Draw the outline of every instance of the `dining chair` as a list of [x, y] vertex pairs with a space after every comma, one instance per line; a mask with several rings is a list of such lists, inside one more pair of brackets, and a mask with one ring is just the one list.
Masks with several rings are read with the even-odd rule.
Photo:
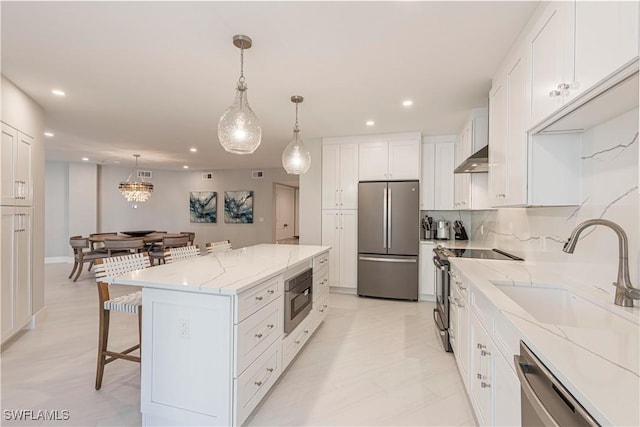
[[74, 282], [78, 279], [82, 271], [84, 263], [90, 262], [89, 271], [96, 260], [107, 256], [106, 252], [91, 249], [91, 246], [88, 238], [80, 236], [71, 236], [69, 241], [74, 254], [74, 264], [69, 277], [70, 280], [75, 273]]
[[104, 247], [107, 252], [108, 257], [124, 255], [126, 254], [143, 252], [144, 248], [144, 240], [141, 238], [130, 238], [126, 239], [104, 239]]
[[228, 251], [233, 249], [230, 240], [225, 240], [221, 241], [209, 243], [206, 243], [206, 248], [208, 253], [211, 254], [215, 253], [220, 252]]
[[194, 244], [195, 236], [195, 232], [180, 232], [180, 234], [187, 235], [189, 238], [189, 245], [193, 245]]
[[[114, 257], [98, 259], [95, 264], [96, 278], [99, 300], [99, 325], [98, 352], [95, 389], [100, 390], [102, 383], [105, 365], [117, 359], [123, 359], [140, 363], [141, 357], [129, 354], [137, 349], [141, 350], [142, 318], [142, 296], [140, 291], [112, 298], [109, 291], [109, 283], [116, 283], [113, 278], [119, 275], [129, 272], [150, 267], [150, 262], [148, 254], [143, 252]], [[110, 315], [112, 311], [137, 314], [138, 318], [138, 344], [119, 352], [109, 350], [108, 343]]]
[[193, 245], [191, 246], [177, 247], [173, 248], [169, 248], [165, 253], [164, 259], [167, 264], [193, 258], [200, 256], [200, 250], [198, 245]]
[[149, 253], [152, 265], [154, 265], [157, 260], [158, 264], [165, 263], [165, 253], [168, 249], [173, 248], [186, 247], [188, 244], [189, 237], [185, 235], [182, 235], [174, 237], [163, 237], [162, 242], [158, 247]]
[[[91, 246], [91, 250], [101, 251], [106, 252], [104, 248], [104, 244], [102, 242], [98, 242], [90, 241]], [[103, 232], [101, 233], [93, 233], [89, 234], [90, 238], [98, 236], [117, 236], [118, 232]]]

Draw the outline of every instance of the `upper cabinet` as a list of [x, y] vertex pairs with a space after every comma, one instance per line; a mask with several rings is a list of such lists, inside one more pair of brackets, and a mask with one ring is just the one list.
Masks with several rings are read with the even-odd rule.
[[415, 135], [407, 138], [369, 142], [361, 142], [359, 148], [359, 181], [365, 181], [388, 180], [420, 180], [420, 134]]
[[[601, 1], [595, 2], [577, 1], [575, 2], [550, 2], [534, 24], [526, 38], [526, 43], [530, 60], [530, 109], [528, 119], [528, 129], [532, 128], [553, 114], [562, 107], [614, 75], [638, 59], [638, 2], [612, 1]], [[594, 97], [596, 93], [587, 97]]]
[[1, 130], [0, 166], [1, 186], [1, 204], [8, 206], [30, 206], [32, 203], [32, 156], [33, 138], [17, 130], [12, 127], [2, 123]]
[[452, 210], [454, 201], [454, 177], [453, 170], [455, 167], [455, 148], [456, 136], [451, 136], [447, 137], [426, 137], [422, 144], [421, 156], [422, 155], [420, 209], [423, 210]]
[[[453, 209], [460, 210], [479, 210], [488, 209], [489, 205], [487, 200], [488, 180], [486, 173], [459, 173], [454, 175], [454, 200]], [[471, 155], [487, 145], [488, 137], [488, 111], [485, 107], [472, 110], [468, 120], [465, 124], [462, 131], [459, 136], [457, 144], [455, 157], [457, 166], [459, 165]]]
[[358, 143], [353, 143], [323, 142], [322, 171], [322, 209], [357, 209], [358, 167]]

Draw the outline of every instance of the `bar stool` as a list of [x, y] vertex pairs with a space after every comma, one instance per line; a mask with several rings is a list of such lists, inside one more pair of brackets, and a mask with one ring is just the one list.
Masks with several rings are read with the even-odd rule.
[[172, 248], [185, 247], [188, 245], [189, 237], [185, 235], [181, 235], [177, 237], [163, 237], [162, 242], [159, 249], [151, 251], [149, 254], [152, 264], [157, 260], [159, 264], [161, 263], [165, 263], [165, 253], [168, 249]]
[[[140, 291], [114, 298], [110, 298], [109, 283], [113, 281], [114, 277], [128, 272], [151, 267], [148, 253], [137, 253], [122, 256], [99, 259], [95, 261], [96, 278], [99, 300], [99, 328], [98, 351], [95, 390], [101, 389], [105, 365], [117, 359], [123, 359], [140, 363], [141, 357], [129, 354], [134, 350], [141, 349], [142, 317], [142, 296]], [[138, 315], [138, 344], [119, 352], [108, 350], [108, 340], [110, 315], [112, 311], [124, 312]]]
[[165, 262], [168, 264], [193, 258], [200, 256], [200, 250], [198, 245], [192, 245], [194, 246], [189, 246], [174, 248], [169, 248], [165, 253]]
[[228, 251], [233, 249], [230, 240], [222, 240], [224, 241], [220, 241], [211, 243], [206, 243], [206, 248], [208, 253], [211, 254], [215, 254], [213, 253]]

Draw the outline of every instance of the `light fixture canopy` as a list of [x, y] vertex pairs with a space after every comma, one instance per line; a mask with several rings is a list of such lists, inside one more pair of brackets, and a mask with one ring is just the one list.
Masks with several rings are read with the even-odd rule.
[[252, 45], [252, 40], [248, 36], [242, 35], [237, 35], [233, 37], [233, 44], [241, 50], [241, 65], [240, 76], [236, 88], [236, 93], [235, 98], [232, 104], [223, 114], [220, 118], [218, 124], [218, 139], [223, 148], [228, 152], [241, 155], [253, 153], [259, 146], [261, 141], [262, 131], [261, 123], [249, 105], [247, 97], [247, 88], [243, 71], [244, 57], [244, 50], [249, 49]]
[[140, 177], [141, 181], [132, 181], [132, 177], [135, 171], [137, 171], [139, 154], [134, 154], [135, 159], [135, 167], [130, 174], [127, 180], [120, 183], [118, 187], [121, 193], [126, 199], [129, 202], [143, 202], [147, 201], [154, 189], [153, 184], [144, 181], [144, 178]]
[[283, 152], [282, 157], [282, 163], [284, 168], [288, 174], [295, 174], [297, 175], [306, 173], [309, 169], [311, 164], [311, 154], [300, 136], [300, 131], [298, 123], [298, 104], [303, 102], [303, 96], [292, 96], [291, 100], [296, 106], [296, 119], [291, 140]]

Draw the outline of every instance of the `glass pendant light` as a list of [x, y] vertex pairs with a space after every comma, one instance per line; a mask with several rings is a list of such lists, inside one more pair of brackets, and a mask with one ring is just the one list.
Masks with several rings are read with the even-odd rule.
[[142, 177], [140, 182], [132, 181], [132, 177], [135, 171], [137, 173], [139, 154], [134, 154], [135, 159], [135, 169], [130, 174], [127, 180], [119, 184], [119, 189], [121, 193], [126, 199], [129, 202], [145, 202], [150, 196], [154, 188], [153, 184], [144, 181]]
[[247, 98], [247, 88], [243, 71], [243, 57], [244, 49], [249, 49], [252, 45], [252, 41], [248, 36], [242, 35], [237, 35], [233, 37], [233, 44], [237, 47], [241, 49], [241, 71], [239, 80], [237, 84], [235, 98], [233, 103], [224, 113], [220, 118], [218, 124], [218, 136], [220, 143], [227, 152], [238, 154], [251, 154], [257, 149], [261, 141], [262, 129], [261, 124], [253, 111], [250, 107]]
[[282, 157], [282, 163], [284, 168], [288, 174], [295, 174], [297, 175], [306, 173], [309, 169], [311, 164], [311, 157], [310, 153], [299, 134], [300, 132], [298, 125], [298, 104], [303, 102], [303, 96], [292, 96], [291, 101], [296, 104], [296, 119], [291, 140], [283, 152]]

